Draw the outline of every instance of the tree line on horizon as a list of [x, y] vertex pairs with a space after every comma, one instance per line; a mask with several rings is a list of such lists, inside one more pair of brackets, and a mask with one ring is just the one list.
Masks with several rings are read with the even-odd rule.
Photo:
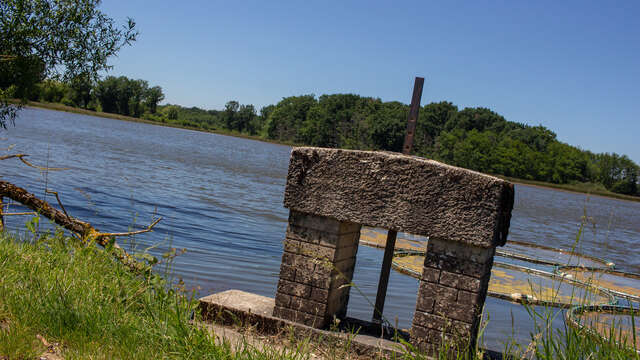
[[40, 101], [54, 103], [60, 103], [64, 105], [96, 111], [100, 111], [139, 118], [146, 113], [155, 114], [159, 103], [165, 98], [161, 86], [154, 86], [150, 87], [148, 81], [140, 79], [131, 79], [124, 76], [108, 76], [101, 80], [95, 81], [86, 76], [77, 76], [68, 81], [62, 81], [50, 79], [37, 83], [25, 90], [20, 96], [32, 101]]
[[[254, 105], [230, 101], [220, 110], [211, 110], [175, 105], [157, 105], [165, 98], [160, 86], [149, 87], [146, 81], [110, 76], [91, 84], [81, 81], [66, 83], [50, 80], [38, 84], [30, 98], [112, 113], [136, 117], [176, 126], [257, 136], [268, 140], [322, 147], [402, 152], [409, 106], [397, 101], [384, 102], [380, 99], [351, 94], [307, 95], [286, 97], [276, 104], [265, 106], [258, 112]], [[544, 126], [532, 126], [507, 120], [501, 115], [487, 108], [480, 107], [460, 109], [449, 101], [429, 103], [420, 109], [414, 141], [413, 154], [477, 171], [528, 180], [540, 181], [558, 184], [591, 183], [609, 191], [630, 195], [640, 195], [639, 179], [640, 167], [627, 156], [613, 153], [594, 153], [559, 141], [555, 133]]]
[[[460, 109], [449, 101], [426, 104], [420, 110], [414, 141], [413, 154], [477, 171], [517, 178], [560, 184], [585, 183], [599, 184], [605, 190], [628, 195], [640, 195], [638, 183], [640, 167], [627, 156], [613, 153], [594, 153], [559, 141], [555, 133], [541, 125], [533, 126], [509, 121], [494, 111], [482, 107]], [[158, 120], [176, 123], [182, 126], [210, 130], [221, 130], [256, 136], [269, 140], [323, 147], [402, 152], [409, 106], [396, 101], [384, 102], [380, 99], [350, 94], [288, 96], [276, 104], [263, 107], [258, 115], [253, 105], [242, 105], [235, 101], [228, 102], [223, 110], [204, 110], [196, 107], [188, 108], [172, 105], [163, 106], [159, 114], [173, 112], [173, 118]]]

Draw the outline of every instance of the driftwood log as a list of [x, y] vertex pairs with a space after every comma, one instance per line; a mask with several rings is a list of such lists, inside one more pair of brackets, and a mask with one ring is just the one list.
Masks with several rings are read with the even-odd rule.
[[151, 269], [148, 265], [138, 261], [118, 245], [115, 241], [115, 236], [126, 236], [150, 231], [160, 220], [159, 218], [146, 229], [127, 233], [104, 233], [100, 232], [88, 223], [72, 217], [66, 213], [53, 207], [45, 201], [39, 199], [34, 195], [22, 188], [8, 182], [0, 180], [0, 224], [2, 224], [2, 197], [6, 197], [27, 207], [73, 233], [88, 243], [93, 241], [106, 248], [112, 249], [113, 255], [123, 264], [131, 270], [140, 273], [149, 273]]

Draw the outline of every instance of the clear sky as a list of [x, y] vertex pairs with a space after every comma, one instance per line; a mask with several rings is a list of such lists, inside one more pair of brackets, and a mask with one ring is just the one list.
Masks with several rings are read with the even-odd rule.
[[352, 93], [409, 103], [415, 75], [426, 77], [422, 103], [447, 100], [461, 107], [488, 107], [512, 121], [545, 126], [557, 133], [560, 140], [595, 152], [613, 152], [629, 155], [637, 164], [640, 160], [640, 1], [414, 1], [179, 1], [105, 0], [101, 9], [121, 23], [128, 16], [134, 18], [140, 30], [139, 40], [131, 47], [125, 48], [111, 63], [114, 67], [110, 74], [144, 79], [163, 88], [168, 103], [220, 110], [229, 99], [261, 107], [287, 96], [306, 94]]

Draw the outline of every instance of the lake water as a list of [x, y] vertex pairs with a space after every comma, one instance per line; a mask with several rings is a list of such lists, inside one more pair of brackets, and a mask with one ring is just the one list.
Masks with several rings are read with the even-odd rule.
[[[288, 212], [282, 204], [290, 150], [287, 146], [187, 130], [37, 109], [24, 109], [16, 121], [16, 126], [0, 133], [0, 155], [11, 153], [26, 153], [34, 164], [70, 168], [65, 171], [43, 173], [13, 160], [0, 161], [0, 176], [53, 203], [56, 199], [44, 192], [46, 187], [58, 192], [68, 212], [105, 232], [119, 232], [148, 225], [156, 215], [163, 218], [152, 233], [138, 235], [132, 241], [138, 249], [156, 246], [149, 251], [157, 256], [170, 247], [186, 248], [187, 252], [174, 261], [174, 273], [202, 295], [229, 289], [238, 289], [274, 297]], [[526, 186], [516, 185], [516, 196], [509, 238], [556, 247], [571, 248], [583, 223], [579, 252], [612, 260], [623, 271], [640, 272], [638, 245], [640, 241], [640, 203]], [[502, 300], [487, 298], [485, 313], [489, 314], [489, 323], [485, 332], [485, 344], [498, 351], [509, 335], [525, 344], [533, 325], [523, 307]], [[348, 310], [350, 316], [369, 320], [373, 311], [360, 292], [374, 302], [383, 251], [361, 246], [358, 252], [354, 281], [360, 290], [352, 289]], [[405, 328], [409, 328], [416, 300], [417, 280], [392, 271], [385, 308], [385, 316]], [[7, 218], [7, 227], [22, 229], [19, 218]], [[559, 317], [554, 323], [560, 327], [563, 321]]]

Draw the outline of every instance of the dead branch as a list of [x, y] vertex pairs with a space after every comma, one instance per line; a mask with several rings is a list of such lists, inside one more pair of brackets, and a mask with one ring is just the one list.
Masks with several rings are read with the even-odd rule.
[[[46, 188], [45, 192], [50, 194], [54, 194], [57, 200], [60, 207], [69, 220], [70, 220], [70, 218], [59, 197], [58, 193], [54, 191], [47, 189]], [[74, 237], [76, 237], [81, 240], [82, 240], [78, 234], [72, 233]]]
[[128, 232], [114, 233], [99, 233], [98, 236], [110, 236], [114, 237], [125, 236], [129, 236], [148, 232], [152, 231], [153, 227], [160, 221], [163, 219], [161, 217], [157, 219], [146, 228], [141, 230]]
[[67, 217], [69, 220], [69, 216], [61, 201], [57, 192], [47, 189], [46, 188], [45, 192], [51, 194], [55, 195], [56, 198], [60, 207], [64, 213]]
[[13, 158], [17, 158], [26, 165], [37, 169], [41, 171], [60, 171], [67, 170], [70, 168], [52, 168], [35, 165], [29, 162], [25, 159], [23, 158], [28, 156], [30, 155], [24, 154], [11, 154], [13, 155], [8, 155], [0, 156], [0, 160], [4, 160]]
[[12, 216], [29, 215], [37, 215], [37, 213], [35, 212], [26, 212], [10, 213], [6, 213], [2, 212], [0, 215], [5, 216]]
[[13, 158], [21, 158], [25, 156], [29, 156], [26, 154], [10, 154], [12, 155], [8, 155], [0, 156], [0, 160], [3, 160]]
[[45, 201], [39, 199], [24, 189], [5, 181], [0, 180], [0, 197], [7, 197], [22, 204], [54, 222], [58, 225], [78, 235], [83, 241], [88, 242], [94, 241], [105, 248], [112, 246], [114, 256], [130, 269], [136, 272], [149, 273], [151, 269], [146, 265], [137, 261], [116, 243], [114, 237], [119, 236], [123, 236], [152, 231], [153, 227], [162, 219], [157, 219], [146, 229], [129, 233], [101, 233], [88, 223], [70, 216], [66, 213], [54, 208]]

